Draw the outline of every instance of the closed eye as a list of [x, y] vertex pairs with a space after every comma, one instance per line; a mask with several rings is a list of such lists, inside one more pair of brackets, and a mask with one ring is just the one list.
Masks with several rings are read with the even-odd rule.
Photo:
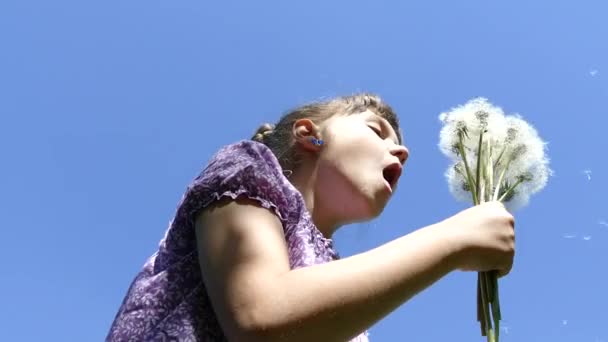
[[369, 126], [371, 130], [372, 129], [379, 137], [383, 138], [382, 137], [381, 131], [378, 128], [371, 126]]

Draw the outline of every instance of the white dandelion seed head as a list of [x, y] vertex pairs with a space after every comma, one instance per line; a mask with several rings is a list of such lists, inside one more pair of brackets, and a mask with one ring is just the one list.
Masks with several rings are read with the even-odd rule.
[[[451, 165], [445, 172], [445, 176], [448, 183], [450, 193], [459, 201], [471, 203], [473, 199], [471, 192], [466, 188], [466, 182], [464, 176], [464, 165], [460, 162]], [[456, 172], [457, 168], [461, 170], [461, 172]]]
[[514, 191], [503, 201], [508, 210], [512, 211], [520, 208], [528, 204], [530, 196], [543, 188], [553, 172], [549, 167], [549, 161], [545, 152], [547, 144], [541, 140], [536, 129], [518, 114], [506, 116], [502, 109], [489, 103], [487, 99], [481, 97], [473, 99], [462, 105], [440, 114], [439, 119], [443, 124], [440, 134], [439, 145], [441, 152], [453, 160], [454, 164], [449, 167], [445, 174], [451, 194], [459, 200], [472, 202], [472, 195], [468, 190], [464, 174], [461, 152], [458, 148], [461, 137], [463, 143], [461, 147], [465, 152], [470, 170], [474, 176], [479, 155], [479, 138], [483, 131], [484, 151], [490, 146], [492, 150], [492, 161], [495, 178], [507, 164], [507, 160], [511, 160], [503, 179], [502, 192], [511, 185], [518, 184]]
[[491, 104], [484, 98], [480, 97], [471, 100], [465, 104], [454, 108], [448, 112], [441, 113], [439, 119], [444, 125], [440, 132], [440, 137], [439, 148], [445, 155], [453, 159], [459, 159], [459, 153], [452, 148], [459, 142], [459, 137], [458, 132], [464, 128], [469, 136], [464, 138], [464, 143], [465, 153], [471, 157], [478, 153], [478, 148], [479, 136], [483, 130], [485, 135], [497, 144], [506, 137], [506, 126], [505, 117], [502, 109]]
[[[520, 114], [513, 114], [515, 115], [510, 115], [505, 118], [507, 126], [508, 137], [513, 139], [506, 143], [514, 145], [524, 145], [527, 147], [528, 155], [526, 156], [539, 159], [544, 156], [544, 152], [546, 143], [541, 140], [535, 128], [530, 124], [521, 118]], [[514, 136], [510, 135], [514, 132]]]
[[529, 171], [533, 176], [529, 181], [522, 183], [524, 189], [530, 194], [534, 194], [543, 189], [546, 185], [549, 179], [552, 175], [552, 170], [548, 166], [548, 160], [543, 159], [530, 167]]
[[504, 204], [507, 210], [511, 212], [517, 211], [517, 210], [521, 209], [529, 204], [530, 198], [530, 196], [520, 191], [514, 196], [512, 200]]
[[530, 195], [523, 191], [518, 187], [515, 192], [512, 196], [508, 201], [503, 201], [503, 203], [505, 207], [509, 212], [513, 212], [522, 208], [526, 206], [529, 203]]
[[443, 127], [440, 132], [439, 145], [438, 145], [441, 152], [445, 155], [453, 159], [457, 159], [459, 154], [455, 148], [458, 141], [457, 129], [455, 124], [448, 124]]
[[509, 142], [504, 142], [511, 148], [511, 152], [517, 151], [522, 146], [524, 151], [520, 153], [515, 152], [516, 156], [511, 163], [506, 173], [506, 179], [511, 183], [515, 182], [521, 175], [528, 174], [533, 176], [518, 186], [520, 192], [531, 195], [541, 190], [547, 183], [548, 179], [553, 173], [549, 166], [549, 160], [545, 153], [547, 144], [541, 140], [535, 128], [517, 115], [507, 117], [509, 128], [514, 128], [517, 132], [514, 137], [510, 135], [507, 139], [514, 139]]
[[[544, 188], [548, 181], [548, 178], [552, 175], [552, 171], [548, 168], [547, 163], [543, 160], [536, 163], [527, 165], [525, 169], [517, 167], [517, 163], [510, 166], [505, 178], [509, 184], [513, 185], [514, 184], [523, 178], [523, 181], [517, 186], [513, 195], [508, 199], [504, 201], [505, 207], [511, 211], [520, 209], [528, 204], [531, 196]], [[519, 166], [524, 165], [522, 162]]]

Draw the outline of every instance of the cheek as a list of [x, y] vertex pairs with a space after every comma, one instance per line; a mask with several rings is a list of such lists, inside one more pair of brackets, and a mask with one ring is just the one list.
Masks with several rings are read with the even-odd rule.
[[332, 156], [333, 157], [341, 159], [341, 156], [349, 156], [353, 159], [366, 159], [378, 156], [383, 157], [378, 148], [379, 139], [375, 135], [368, 127], [360, 125], [353, 125], [346, 127], [340, 131], [334, 132], [331, 134], [327, 149]]
[[348, 136], [344, 136], [341, 140], [333, 140], [332, 146], [328, 146], [326, 153], [323, 159], [325, 165], [330, 168], [336, 171], [333, 176], [340, 176], [345, 177], [358, 187], [364, 186], [377, 176], [381, 176], [382, 164], [384, 156], [382, 148], [377, 141], [368, 135], [362, 134], [357, 135], [353, 134]]

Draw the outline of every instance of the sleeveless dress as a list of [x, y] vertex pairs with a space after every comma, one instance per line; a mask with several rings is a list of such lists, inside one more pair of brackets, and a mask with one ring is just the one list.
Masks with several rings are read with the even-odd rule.
[[[245, 196], [258, 202], [275, 213], [282, 223], [288, 248], [290, 267], [294, 269], [339, 259], [332, 240], [324, 237], [313, 223], [301, 194], [283, 174], [281, 166], [272, 151], [266, 145], [250, 140], [243, 140], [223, 147], [214, 155], [203, 170], [188, 186], [178, 205], [176, 213], [159, 245], [159, 249], [147, 260], [142, 269], [132, 282], [106, 337], [106, 341], [118, 342], [135, 341], [191, 341], [204, 342], [227, 341], [218, 322], [206, 291], [199, 267], [194, 225], [196, 214], [211, 203], [227, 196], [233, 199], [239, 196]], [[365, 342], [369, 339], [366, 331], [351, 341]]]

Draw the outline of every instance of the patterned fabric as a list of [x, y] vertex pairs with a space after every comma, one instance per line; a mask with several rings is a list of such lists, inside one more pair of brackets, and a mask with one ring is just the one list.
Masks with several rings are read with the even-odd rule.
[[[211, 159], [206, 167], [187, 188], [177, 208], [176, 213], [159, 245], [159, 250], [149, 258], [131, 284], [105, 340], [115, 342], [138, 341], [227, 341], [216, 318], [206, 291], [199, 267], [194, 226], [194, 221], [198, 212], [220, 198], [227, 196], [233, 199], [239, 196], [246, 196], [257, 201], [264, 207], [274, 211], [282, 223], [288, 247], [290, 265], [292, 269], [328, 262], [339, 258], [331, 239], [326, 239], [313, 223], [300, 192], [284, 176], [278, 161], [270, 149], [261, 143], [249, 140], [243, 140], [220, 149]], [[352, 341], [368, 341], [366, 331]]]

